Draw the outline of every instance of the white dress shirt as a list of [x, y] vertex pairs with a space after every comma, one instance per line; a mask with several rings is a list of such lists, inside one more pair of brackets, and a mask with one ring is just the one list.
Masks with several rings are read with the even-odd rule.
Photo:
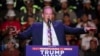
[[[45, 46], [49, 46], [48, 37], [48, 27], [46, 23], [44, 21], [43, 24], [43, 34], [42, 45]], [[52, 45], [55, 46], [59, 46], [59, 44], [56, 33], [55, 32], [53, 25], [51, 23], [51, 28], [52, 40]]]

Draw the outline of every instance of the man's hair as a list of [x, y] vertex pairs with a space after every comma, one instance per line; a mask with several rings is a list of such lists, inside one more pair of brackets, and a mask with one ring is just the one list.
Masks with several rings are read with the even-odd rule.
[[94, 42], [96, 44], [97, 44], [97, 40], [93, 39], [89, 41], [91, 42], [89, 43]]
[[68, 13], [64, 13], [63, 19], [65, 16], [71, 17], [70, 16]]
[[45, 6], [43, 9], [42, 13], [45, 13], [43, 12], [47, 9], [53, 10], [52, 11], [54, 15], [55, 13], [54, 9], [50, 6]]
[[88, 17], [88, 13], [82, 12], [84, 13], [81, 15], [82, 18], [85, 14], [86, 17]]

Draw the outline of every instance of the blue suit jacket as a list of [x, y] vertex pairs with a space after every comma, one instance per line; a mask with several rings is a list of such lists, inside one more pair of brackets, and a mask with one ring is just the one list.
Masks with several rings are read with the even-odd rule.
[[[66, 33], [76, 34], [79, 33], [77, 34], [85, 33], [84, 29], [82, 28], [73, 28], [66, 26], [61, 22], [55, 21], [54, 23], [53, 21], [53, 26], [55, 30], [59, 44], [62, 45], [66, 45], [65, 36], [64, 38], [65, 34]], [[25, 39], [26, 38], [30, 37], [31, 35], [32, 37], [32, 44], [35, 45], [42, 45], [42, 41], [43, 29], [43, 23], [41, 22], [37, 22], [39, 23], [35, 23], [25, 31], [21, 33], [20, 32], [20, 37]]]

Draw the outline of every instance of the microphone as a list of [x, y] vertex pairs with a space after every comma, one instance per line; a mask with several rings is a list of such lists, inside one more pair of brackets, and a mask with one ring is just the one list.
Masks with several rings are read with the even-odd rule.
[[52, 27], [50, 26], [51, 24], [51, 20], [49, 18], [47, 24], [50, 29]]

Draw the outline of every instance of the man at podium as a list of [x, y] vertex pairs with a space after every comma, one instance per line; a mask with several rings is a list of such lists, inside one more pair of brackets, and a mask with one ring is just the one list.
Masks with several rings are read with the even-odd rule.
[[45, 6], [47, 7], [44, 7], [42, 15], [43, 21], [44, 22], [37, 22], [35, 23], [31, 26], [25, 31], [19, 34], [20, 37], [24, 39], [30, 37], [31, 35], [32, 39], [32, 45], [36, 45], [49, 46], [53, 46], [66, 45], [65, 37], [63, 36], [67, 33], [76, 34], [82, 34], [86, 32], [88, 31], [86, 30], [90, 30], [93, 29], [89, 27], [85, 28], [72, 28], [64, 25], [62, 22], [58, 21], [54, 21], [53, 17], [54, 19], [54, 13], [53, 9], [49, 6]]

